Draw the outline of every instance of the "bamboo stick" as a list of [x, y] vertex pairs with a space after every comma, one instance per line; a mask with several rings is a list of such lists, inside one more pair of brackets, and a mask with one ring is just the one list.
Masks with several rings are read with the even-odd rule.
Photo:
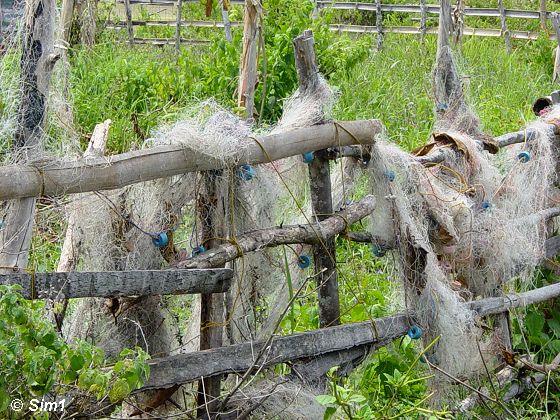
[[[115, 189], [135, 183], [191, 172], [223, 168], [227, 166], [224, 161], [195, 150], [188, 150], [176, 145], [165, 145], [106, 157], [66, 161], [47, 160], [21, 165], [8, 165], [0, 167], [0, 201], [18, 198]], [[228, 157], [240, 165], [264, 163], [338, 145], [372, 144], [377, 136], [383, 132], [383, 126], [377, 119], [364, 121], [332, 122], [310, 127], [296, 129], [286, 132], [247, 138], [234, 155]]]

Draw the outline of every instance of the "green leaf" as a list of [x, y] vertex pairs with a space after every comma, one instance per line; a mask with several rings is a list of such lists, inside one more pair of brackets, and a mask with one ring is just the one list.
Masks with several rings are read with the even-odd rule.
[[122, 401], [125, 397], [129, 395], [131, 390], [126, 380], [121, 378], [116, 381], [109, 392], [109, 398], [112, 403], [116, 403]]
[[319, 395], [315, 397], [318, 402], [322, 405], [334, 404], [336, 402], [336, 398], [334, 396], [330, 395]]
[[6, 411], [10, 403], [10, 397], [7, 392], [4, 388], [0, 387], [0, 413]]
[[544, 325], [545, 321], [543, 315], [535, 312], [530, 312], [525, 318], [525, 326], [527, 331], [529, 335], [534, 336], [538, 336], [542, 332]]
[[324, 420], [328, 420], [332, 418], [333, 418], [336, 413], [337, 409], [337, 407], [327, 407], [324, 414]]
[[82, 355], [78, 354], [74, 354], [70, 359], [70, 365], [73, 371], [77, 372], [81, 369], [82, 369], [85, 364], [85, 359]]

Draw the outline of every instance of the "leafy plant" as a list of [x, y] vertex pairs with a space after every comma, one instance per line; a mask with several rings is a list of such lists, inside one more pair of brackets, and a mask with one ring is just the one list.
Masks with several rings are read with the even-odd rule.
[[[70, 392], [88, 393], [100, 400], [107, 394], [112, 403], [122, 401], [131, 391], [140, 387], [149, 376], [149, 368], [146, 362], [149, 357], [141, 348], [123, 350], [120, 354], [120, 360], [114, 365], [108, 365], [102, 350], [84, 341], [79, 341], [69, 344], [57, 333], [52, 322], [45, 315], [45, 302], [25, 300], [19, 292], [21, 286], [12, 286], [0, 285], [0, 352], [2, 359], [0, 366], [0, 415], [13, 415], [18, 414], [9, 410], [10, 401], [17, 399], [27, 403], [34, 398], [49, 394], [65, 396]], [[22, 410], [21, 416], [31, 415]]]

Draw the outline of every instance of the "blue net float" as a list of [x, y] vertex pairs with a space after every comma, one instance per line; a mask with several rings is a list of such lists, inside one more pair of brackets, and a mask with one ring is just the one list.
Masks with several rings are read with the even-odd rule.
[[169, 241], [168, 236], [166, 232], [160, 232], [152, 237], [152, 241], [153, 245], [159, 248], [162, 248], [168, 245]]

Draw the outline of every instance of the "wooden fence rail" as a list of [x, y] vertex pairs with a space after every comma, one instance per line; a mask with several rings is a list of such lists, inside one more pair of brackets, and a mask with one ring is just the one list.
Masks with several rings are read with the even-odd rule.
[[[381, 318], [369, 322], [353, 323], [285, 336], [275, 337], [270, 342], [258, 341], [233, 345], [205, 351], [177, 355], [150, 361], [151, 376], [142, 390], [164, 388], [194, 381], [203, 377], [209, 377], [227, 374], [242, 374], [248, 370], [254, 371], [280, 363], [324, 355], [335, 352], [340, 352], [366, 345], [373, 349], [380, 347], [397, 338], [406, 334], [413, 322], [411, 316], [404, 314]], [[469, 303], [472, 310], [483, 316], [501, 313], [513, 308], [523, 307], [560, 296], [560, 282], [552, 285], [519, 294], [513, 294], [502, 297], [489, 298]]]
[[71, 272], [25, 273], [0, 274], [0, 285], [20, 284], [23, 288], [21, 293], [25, 299], [54, 299], [94, 297], [112, 297], [164, 295], [179, 294], [222, 293], [229, 289], [234, 272], [230, 269], [192, 269], [190, 270], [148, 270], [101, 272]]
[[[16, 198], [116, 189], [131, 184], [192, 172], [220, 169], [227, 166], [223, 160], [202, 151], [189, 150], [177, 145], [164, 145], [102, 158], [83, 159], [72, 161], [47, 160], [23, 165], [9, 165], [0, 167], [0, 201]], [[383, 132], [383, 125], [377, 120], [364, 120], [362, 121], [331, 122], [281, 133], [250, 137], [240, 146], [235, 156], [228, 156], [229, 160], [237, 161], [239, 165], [265, 163], [284, 158], [331, 147], [359, 144], [372, 144], [377, 136]]]

